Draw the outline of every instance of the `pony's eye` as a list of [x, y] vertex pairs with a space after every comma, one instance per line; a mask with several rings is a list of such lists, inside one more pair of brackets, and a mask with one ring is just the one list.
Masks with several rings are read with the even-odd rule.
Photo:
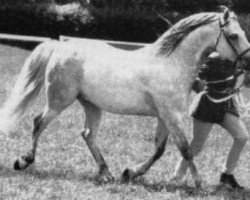
[[234, 40], [238, 39], [239, 35], [238, 37], [238, 34], [230, 34], [229, 36], [228, 34], [228, 38], [232, 40]]

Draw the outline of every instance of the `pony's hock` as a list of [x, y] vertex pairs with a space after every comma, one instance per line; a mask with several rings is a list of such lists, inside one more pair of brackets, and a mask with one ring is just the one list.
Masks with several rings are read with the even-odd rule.
[[[133, 51], [127, 51], [112, 47], [104, 42], [80, 40], [58, 41], [50, 40], [38, 46], [27, 59], [10, 96], [3, 109], [10, 115], [6, 116], [7, 121], [0, 120], [6, 129], [13, 126], [26, 109], [30, 101], [37, 97], [42, 87], [45, 86], [46, 104], [33, 131], [32, 147], [30, 151], [34, 159], [39, 137], [48, 124], [59, 114], [76, 100], [82, 105], [85, 113], [84, 129], [89, 130], [89, 134], [82, 134], [100, 170], [106, 168], [100, 176], [105, 179], [111, 174], [96, 142], [96, 138], [101, 120], [102, 110], [118, 114], [129, 115], [154, 116], [159, 120], [156, 132], [155, 151], [151, 157], [134, 171], [125, 170], [123, 174], [125, 180], [145, 174], [150, 168], [162, 155], [167, 140], [170, 133], [174, 136], [175, 142], [187, 162], [197, 187], [200, 187], [201, 179], [190, 154], [190, 147], [184, 133], [181, 117], [186, 110], [191, 87], [198, 72], [199, 67], [208, 51], [214, 48], [216, 42], [216, 50], [223, 58], [233, 61], [237, 59], [238, 53], [244, 59], [250, 59], [249, 44], [235, 14], [226, 9], [221, 13], [202, 13], [191, 16], [182, 20], [176, 24], [165, 33], [155, 42]], [[26, 165], [26, 161], [22, 160], [14, 166], [22, 170]], [[223, 28], [219, 24], [224, 24]]]
[[89, 135], [90, 133], [90, 130], [88, 129], [84, 129], [81, 133], [81, 134], [85, 140]]

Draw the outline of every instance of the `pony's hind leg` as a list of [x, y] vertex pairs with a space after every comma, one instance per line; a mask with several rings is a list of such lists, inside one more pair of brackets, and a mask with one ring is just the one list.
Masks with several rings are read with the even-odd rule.
[[159, 117], [158, 120], [158, 124], [156, 133], [155, 144], [155, 150], [154, 154], [150, 157], [148, 161], [147, 161], [136, 169], [132, 170], [133, 169], [125, 169], [122, 175], [122, 180], [123, 182], [127, 182], [137, 177], [145, 174], [150, 168], [163, 154], [165, 150], [166, 143], [170, 132], [169, 131], [162, 120]]
[[32, 134], [32, 148], [24, 155], [20, 157], [15, 161], [14, 165], [14, 169], [17, 170], [21, 170], [26, 168], [31, 164], [34, 162], [35, 158], [36, 151], [38, 142], [38, 140], [42, 132], [52, 119], [53, 120], [59, 113], [60, 112], [53, 110], [49, 109], [45, 109], [43, 113], [40, 114], [34, 118], [34, 126]]
[[98, 182], [103, 183], [113, 182], [114, 179], [108, 168], [108, 166], [105, 161], [96, 142], [96, 137], [101, 119], [101, 115], [102, 115], [101, 109], [89, 102], [87, 102], [81, 99], [79, 99], [80, 103], [83, 105], [85, 112], [85, 116], [84, 129], [81, 133], [95, 160], [98, 166], [99, 170], [97, 178]]
[[32, 148], [24, 155], [18, 158], [14, 164], [14, 168], [17, 170], [21, 170], [24, 169], [34, 162], [38, 141], [39, 138], [42, 132], [51, 121], [66, 108], [73, 103], [76, 98], [77, 94], [77, 89], [76, 85], [72, 84], [68, 84], [63, 80], [58, 79], [53, 79], [54, 81], [49, 84], [47, 84], [45, 89], [46, 93], [46, 103], [44, 111], [34, 119], [34, 126], [32, 134]]

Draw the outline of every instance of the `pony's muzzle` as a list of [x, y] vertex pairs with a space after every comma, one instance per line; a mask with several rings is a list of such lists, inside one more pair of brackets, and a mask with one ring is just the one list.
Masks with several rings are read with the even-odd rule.
[[237, 56], [236, 60], [243, 60], [245, 62], [246, 66], [245, 65], [246, 70], [250, 70], [250, 48], [247, 48], [247, 49], [243, 51], [240, 55]]

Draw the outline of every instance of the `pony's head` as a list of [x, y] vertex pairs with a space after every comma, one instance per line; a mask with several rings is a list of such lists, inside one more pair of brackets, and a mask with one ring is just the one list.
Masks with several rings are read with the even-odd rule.
[[220, 32], [216, 40], [215, 47], [216, 51], [219, 52], [222, 57], [230, 60], [234, 62], [235, 63], [235, 67], [237, 67], [237, 62], [240, 61], [244, 60], [245, 64], [244, 69], [245, 73], [244, 84], [246, 87], [250, 87], [250, 66], [250, 52], [250, 45], [246, 37], [245, 33], [241, 28], [239, 23], [237, 17], [234, 12], [230, 12], [228, 8], [223, 6], [222, 9], [223, 9], [223, 13], [220, 18], [219, 21]]
[[223, 6], [224, 11], [219, 20], [219, 27], [220, 29], [219, 34], [216, 40], [215, 47], [216, 51], [224, 58], [228, 59], [232, 61], [243, 59], [250, 63], [250, 45], [246, 37], [245, 33], [241, 28], [239, 23], [237, 17], [234, 12], [230, 12], [228, 8]]

